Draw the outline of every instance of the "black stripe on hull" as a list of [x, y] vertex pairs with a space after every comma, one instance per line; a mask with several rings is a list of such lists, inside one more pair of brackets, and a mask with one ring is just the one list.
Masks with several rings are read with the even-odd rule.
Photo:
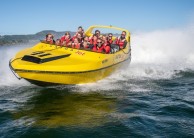
[[32, 84], [36, 84], [35, 85], [44, 87], [51, 86], [65, 85], [75, 85], [73, 84], [64, 84], [56, 83], [46, 82], [35, 80], [34, 80], [23, 78]]

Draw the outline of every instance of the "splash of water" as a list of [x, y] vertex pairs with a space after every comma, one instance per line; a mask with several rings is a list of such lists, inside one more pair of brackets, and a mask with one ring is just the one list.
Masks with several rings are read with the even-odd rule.
[[1, 46], [0, 49], [0, 60], [1, 58], [0, 63], [0, 87], [1, 85], [12, 86], [22, 85], [26, 86], [24, 85], [29, 85], [29, 83], [28, 83], [24, 80], [19, 81], [12, 73], [9, 67], [9, 60], [14, 57], [17, 52], [27, 47], [33, 46], [32, 45], [32, 43], [27, 43], [29, 44], [25, 44], [10, 46]]
[[193, 39], [194, 33], [194, 28], [190, 27], [186, 27], [188, 28], [180, 29], [175, 29], [160, 31], [155, 31], [147, 33], [138, 33], [133, 35], [132, 38], [132, 49], [133, 47], [132, 59], [133, 59], [131, 64], [132, 72], [136, 74], [138, 76], [143, 76], [157, 78], [168, 78], [173, 76], [175, 70], [179, 70], [194, 69], [194, 53], [194, 49], [193, 45], [194, 41]]

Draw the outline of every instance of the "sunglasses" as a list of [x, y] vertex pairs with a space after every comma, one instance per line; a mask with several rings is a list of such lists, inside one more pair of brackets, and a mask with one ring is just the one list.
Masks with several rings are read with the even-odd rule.
[[113, 36], [108, 36], [111, 37]]
[[96, 42], [99, 43], [103, 43], [101, 42]]

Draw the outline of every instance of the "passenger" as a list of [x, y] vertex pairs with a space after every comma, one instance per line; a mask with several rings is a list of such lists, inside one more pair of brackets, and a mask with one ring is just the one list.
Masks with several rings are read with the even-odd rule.
[[70, 46], [71, 44], [71, 36], [69, 32], [66, 32], [64, 36], [61, 37], [61, 42], [63, 46]]
[[89, 39], [91, 40], [91, 38], [92, 40], [95, 35], [97, 38], [101, 38], [102, 37], [99, 30], [95, 30], [95, 34], [92, 35], [92, 37], [91, 35]]
[[55, 45], [60, 46], [61, 46], [61, 40], [59, 39], [57, 39], [55, 43]]
[[107, 38], [104, 34], [102, 37], [102, 41], [105, 43], [108, 43]]
[[83, 40], [83, 35], [80, 33], [79, 34], [78, 32], [77, 37], [80, 44]]
[[127, 32], [123, 31], [120, 37], [117, 38], [115, 44], [117, 44], [118, 45], [120, 49], [124, 49], [125, 48], [127, 43], [126, 38], [126, 33]]
[[106, 36], [103, 35], [102, 38], [102, 42], [103, 44], [102, 45], [104, 48], [106, 54], [109, 54], [111, 50], [110, 45], [108, 41]]
[[85, 36], [83, 42], [81, 43], [81, 47], [85, 49], [91, 48], [90, 47], [89, 37]]
[[110, 46], [113, 42], [113, 39], [112, 38], [113, 34], [111, 33], [109, 33], [108, 36], [108, 42]]
[[81, 25], [80, 27], [79, 25], [78, 30], [77, 32], [83, 35], [82, 36], [84, 35], [84, 30]]
[[73, 36], [72, 40], [73, 42], [75, 38], [78, 38], [78, 41], [81, 43], [83, 41], [83, 37], [81, 33], [77, 33], [77, 34]]
[[46, 40], [45, 38], [46, 43], [53, 44], [55, 43], [54, 38], [54, 36], [53, 35], [49, 33], [49, 34], [46, 35]]
[[68, 39], [66, 38], [71, 38], [71, 34], [68, 32], [66, 32], [65, 35], [64, 34], [61, 38], [61, 42], [66, 41]]
[[73, 36], [77, 37], [78, 34], [81, 34], [82, 37], [84, 37], [84, 28], [83, 30], [82, 26], [79, 26], [77, 31], [75, 35]]
[[100, 31], [99, 30], [95, 30], [95, 34], [97, 37], [98, 38], [102, 37]]
[[102, 39], [98, 38], [97, 40], [97, 44], [93, 46], [95, 47], [92, 48], [92, 51], [104, 53], [105, 51], [105, 50], [102, 44]]
[[72, 44], [71, 43], [72, 48], [80, 49], [80, 44], [78, 40], [78, 38], [75, 38]]
[[97, 44], [97, 39], [98, 39], [96, 35], [93, 35], [92, 39], [90, 39], [90, 44], [95, 45]]

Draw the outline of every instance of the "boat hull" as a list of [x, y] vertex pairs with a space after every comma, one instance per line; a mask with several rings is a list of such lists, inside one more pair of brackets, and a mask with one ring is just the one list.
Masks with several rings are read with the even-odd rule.
[[92, 83], [102, 79], [113, 74], [116, 70], [120, 69], [126, 65], [128, 61], [128, 64], [130, 59], [128, 59], [122, 62], [105, 68], [96, 70], [81, 72], [57, 72], [41, 71], [19, 70], [15, 72], [22, 78], [30, 82], [31, 83], [42, 86], [57, 85], [63, 84], [66, 85], [82, 84], [87, 83]]

